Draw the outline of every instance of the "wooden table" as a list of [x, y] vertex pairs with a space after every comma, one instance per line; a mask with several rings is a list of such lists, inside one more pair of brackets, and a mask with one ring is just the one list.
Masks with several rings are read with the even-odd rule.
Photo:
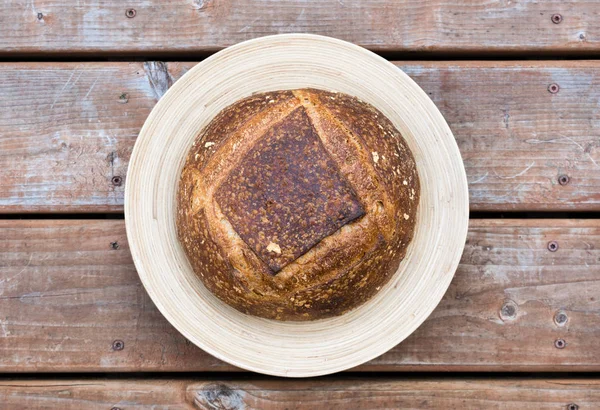
[[[600, 379], [589, 372], [600, 371], [600, 115], [600, 62], [600, 1], [523, 0], [426, 2], [384, 0], [256, 1], [207, 0], [83, 1], [46, 0], [15, 2], [4, 0], [0, 12], [0, 327], [0, 408], [125, 409], [149, 407], [227, 409], [260, 408], [520, 408], [586, 409], [600, 407]], [[172, 328], [153, 305], [139, 281], [129, 253], [123, 218], [123, 191], [129, 157], [137, 134], [151, 109], [172, 83], [201, 59], [226, 46], [257, 36], [291, 32], [319, 33], [355, 42], [392, 60], [422, 86], [443, 113], [458, 140], [468, 175], [472, 217], [465, 251], [453, 283], [435, 312], [409, 339], [382, 356], [351, 371], [323, 378], [298, 380], [269, 378], [240, 371], [199, 350]]]

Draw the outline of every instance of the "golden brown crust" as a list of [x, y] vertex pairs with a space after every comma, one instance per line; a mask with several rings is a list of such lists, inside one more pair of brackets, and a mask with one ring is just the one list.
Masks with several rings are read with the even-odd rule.
[[215, 295], [240, 311], [263, 317], [284, 320], [310, 320], [339, 315], [365, 302], [385, 284], [396, 270], [413, 235], [419, 196], [419, 182], [414, 159], [404, 140], [388, 119], [371, 106], [347, 95], [312, 89], [258, 94], [240, 101], [222, 111], [197, 138], [184, 166], [178, 190], [177, 228], [179, 238], [194, 270]]

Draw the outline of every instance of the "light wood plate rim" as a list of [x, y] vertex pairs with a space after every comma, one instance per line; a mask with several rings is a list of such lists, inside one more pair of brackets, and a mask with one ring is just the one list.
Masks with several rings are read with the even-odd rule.
[[[140, 133], [131, 156], [125, 190], [125, 215], [128, 240], [135, 265], [144, 286], [157, 307], [170, 323], [192, 342], [212, 355], [237, 367], [271, 375], [301, 377], [323, 375], [351, 368], [379, 356], [406, 338], [422, 323], [438, 304], [449, 285], [460, 260], [468, 229], [468, 194], [465, 170], [455, 139], [438, 109], [418, 85], [390, 62], [356, 45], [328, 37], [304, 34], [285, 34], [249, 40], [216, 53], [194, 67], [172, 86], [151, 112]], [[224, 304], [207, 291], [192, 271], [176, 238], [175, 223], [175, 193], [180, 172], [188, 150], [199, 131], [224, 107], [254, 92], [302, 87], [315, 87], [348, 93], [374, 105], [386, 115], [402, 133], [416, 158], [422, 188], [416, 232], [405, 259], [392, 279], [377, 295], [361, 307], [340, 317], [310, 322], [279, 322], [244, 315]]]

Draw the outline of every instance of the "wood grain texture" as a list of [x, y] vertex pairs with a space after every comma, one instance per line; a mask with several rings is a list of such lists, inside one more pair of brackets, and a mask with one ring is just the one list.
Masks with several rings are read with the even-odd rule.
[[[597, 119], [600, 114], [600, 66], [597, 62], [559, 61], [555, 62], [469, 62], [397, 63], [429, 94], [447, 120], [461, 149], [468, 176], [471, 210], [600, 210], [600, 129]], [[110, 181], [114, 175], [125, 178], [129, 158], [136, 136], [153, 106], [175, 80], [195, 63], [56, 63], [0, 64], [0, 211], [4, 213], [17, 212], [122, 212], [124, 184], [116, 186]], [[557, 178], [562, 174], [570, 176], [569, 185], [558, 185]], [[550, 94], [547, 89], [554, 82], [561, 87], [557, 94]]]
[[[472, 62], [457, 62], [400, 65], [430, 96], [446, 118], [458, 142], [468, 175], [471, 210], [600, 210], [600, 128], [597, 120], [600, 114], [600, 64], [593, 62], [484, 62]], [[558, 180], [563, 174], [570, 178], [568, 185], [559, 185]], [[558, 85], [560, 91], [554, 95], [547, 90], [552, 83]]]
[[187, 398], [186, 386], [191, 385], [191, 381], [165, 380], [154, 380], [150, 381], [136, 380], [125, 380], [86, 379], [82, 380], [62, 380], [58, 381], [36, 380], [23, 381], [19, 380], [0, 381], [0, 407], [4, 409], [19, 410], [37, 409], [96, 410], [121, 409], [125, 410], [134, 409], [193, 409], [193, 403]]
[[[454, 280], [439, 306], [421, 327], [404, 342], [387, 353], [355, 370], [368, 371], [600, 371], [600, 325], [600, 222], [596, 220], [472, 220], [466, 248]], [[187, 342], [157, 311], [139, 281], [129, 254], [123, 220], [61, 220], [13, 221], [0, 221], [0, 236], [3, 240], [0, 258], [0, 372], [135, 371], [229, 371], [233, 369]], [[557, 324], [554, 317], [561, 312], [566, 315], [566, 323]], [[115, 339], [124, 342], [124, 350], [112, 350]], [[558, 242], [558, 252], [549, 252], [548, 241]], [[561, 350], [555, 347], [556, 339], [563, 339], [567, 346]], [[112, 249], [111, 242], [118, 242], [118, 249]]]
[[569, 404], [576, 404], [582, 408], [596, 408], [600, 400], [600, 381], [593, 379], [580, 380], [548, 379], [527, 380], [514, 378], [494, 379], [454, 379], [446, 378], [418, 379], [400, 379], [369, 380], [365, 379], [294, 381], [283, 382], [278, 380], [234, 382], [220, 382], [210, 381], [187, 385], [187, 397], [197, 409], [298, 409], [308, 409], [322, 408], [324, 402], [327, 408], [353, 409], [512, 409], [516, 407], [526, 409], [567, 409]]
[[[41, 211], [106, 212], [117, 211], [123, 208], [124, 182], [130, 153], [143, 122], [158, 99], [165, 93], [172, 81], [171, 75], [181, 75], [189, 65], [169, 64], [170, 71], [161, 63], [122, 63], [117, 64], [95, 63], [31, 63], [27, 64], [5, 64], [0, 66], [0, 176], [0, 211], [5, 212]], [[113, 176], [122, 176], [121, 186], [112, 184]]]
[[327, 408], [352, 409], [483, 409], [566, 409], [573, 403], [583, 409], [600, 407], [600, 381], [596, 379], [570, 379], [550, 378], [521, 379], [514, 378], [494, 378], [475, 379], [429, 378], [370, 379], [269, 380], [247, 381], [179, 379], [138, 380], [134, 379], [111, 380], [95, 379], [50, 381], [44, 380], [22, 380], [0, 381], [0, 399], [5, 407], [14, 410], [37, 408], [47, 408], [104, 410], [117, 407], [125, 409], [140, 408], [221, 410], [264, 409], [310, 410], [321, 407], [327, 402]]
[[[248, 1], [216, 0], [136, 0], [125, 3], [115, 0], [99, 1], [85, 0], [74, 4], [64, 0], [45, 0], [29, 3], [7, 3], [0, 18], [0, 26], [4, 28], [0, 37], [0, 50], [5, 53], [120, 53], [210, 52], [241, 41], [270, 34], [302, 32], [327, 35], [356, 43], [375, 51], [476, 52], [533, 52], [574, 53], [597, 52], [599, 45], [598, 17], [600, 13], [600, 5], [592, 0], [583, 1], [573, 0], [478, 2], [465, 1], [451, 2], [439, 0], [424, 2], [381, 0], [354, 1], [350, 0], [300, 1], [252, 0]], [[554, 24], [550, 17], [557, 12], [563, 15], [562, 23]], [[136, 10], [135, 18], [127, 18], [126, 11], [131, 8]]]

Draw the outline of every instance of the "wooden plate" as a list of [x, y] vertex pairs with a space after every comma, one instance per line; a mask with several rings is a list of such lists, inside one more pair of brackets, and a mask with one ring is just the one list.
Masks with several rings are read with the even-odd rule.
[[[466, 174], [456, 142], [445, 120], [423, 90], [403, 72], [384, 59], [356, 45], [327, 37], [301, 34], [290, 34], [265, 37], [241, 43], [219, 52], [197, 65], [176, 82], [151, 112], [139, 135], [131, 157], [126, 186], [125, 211], [128, 239], [135, 264], [145, 288], [160, 311], [182, 334], [199, 347], [222, 360], [245, 369], [273, 375], [296, 377], [323, 375], [354, 367], [382, 354], [409, 336], [427, 317], [437, 305], [448, 287], [460, 259], [466, 238], [468, 223], [468, 198]], [[355, 96], [375, 106], [392, 121], [406, 139], [416, 159], [421, 182], [421, 194], [415, 236], [397, 273], [377, 295], [361, 307], [337, 318], [301, 323], [272, 321], [242, 314], [220, 301], [207, 290], [193, 272], [177, 239], [175, 223], [176, 191], [181, 170], [188, 150], [199, 132], [223, 108], [253, 92], [312, 87], [342, 92]]]

